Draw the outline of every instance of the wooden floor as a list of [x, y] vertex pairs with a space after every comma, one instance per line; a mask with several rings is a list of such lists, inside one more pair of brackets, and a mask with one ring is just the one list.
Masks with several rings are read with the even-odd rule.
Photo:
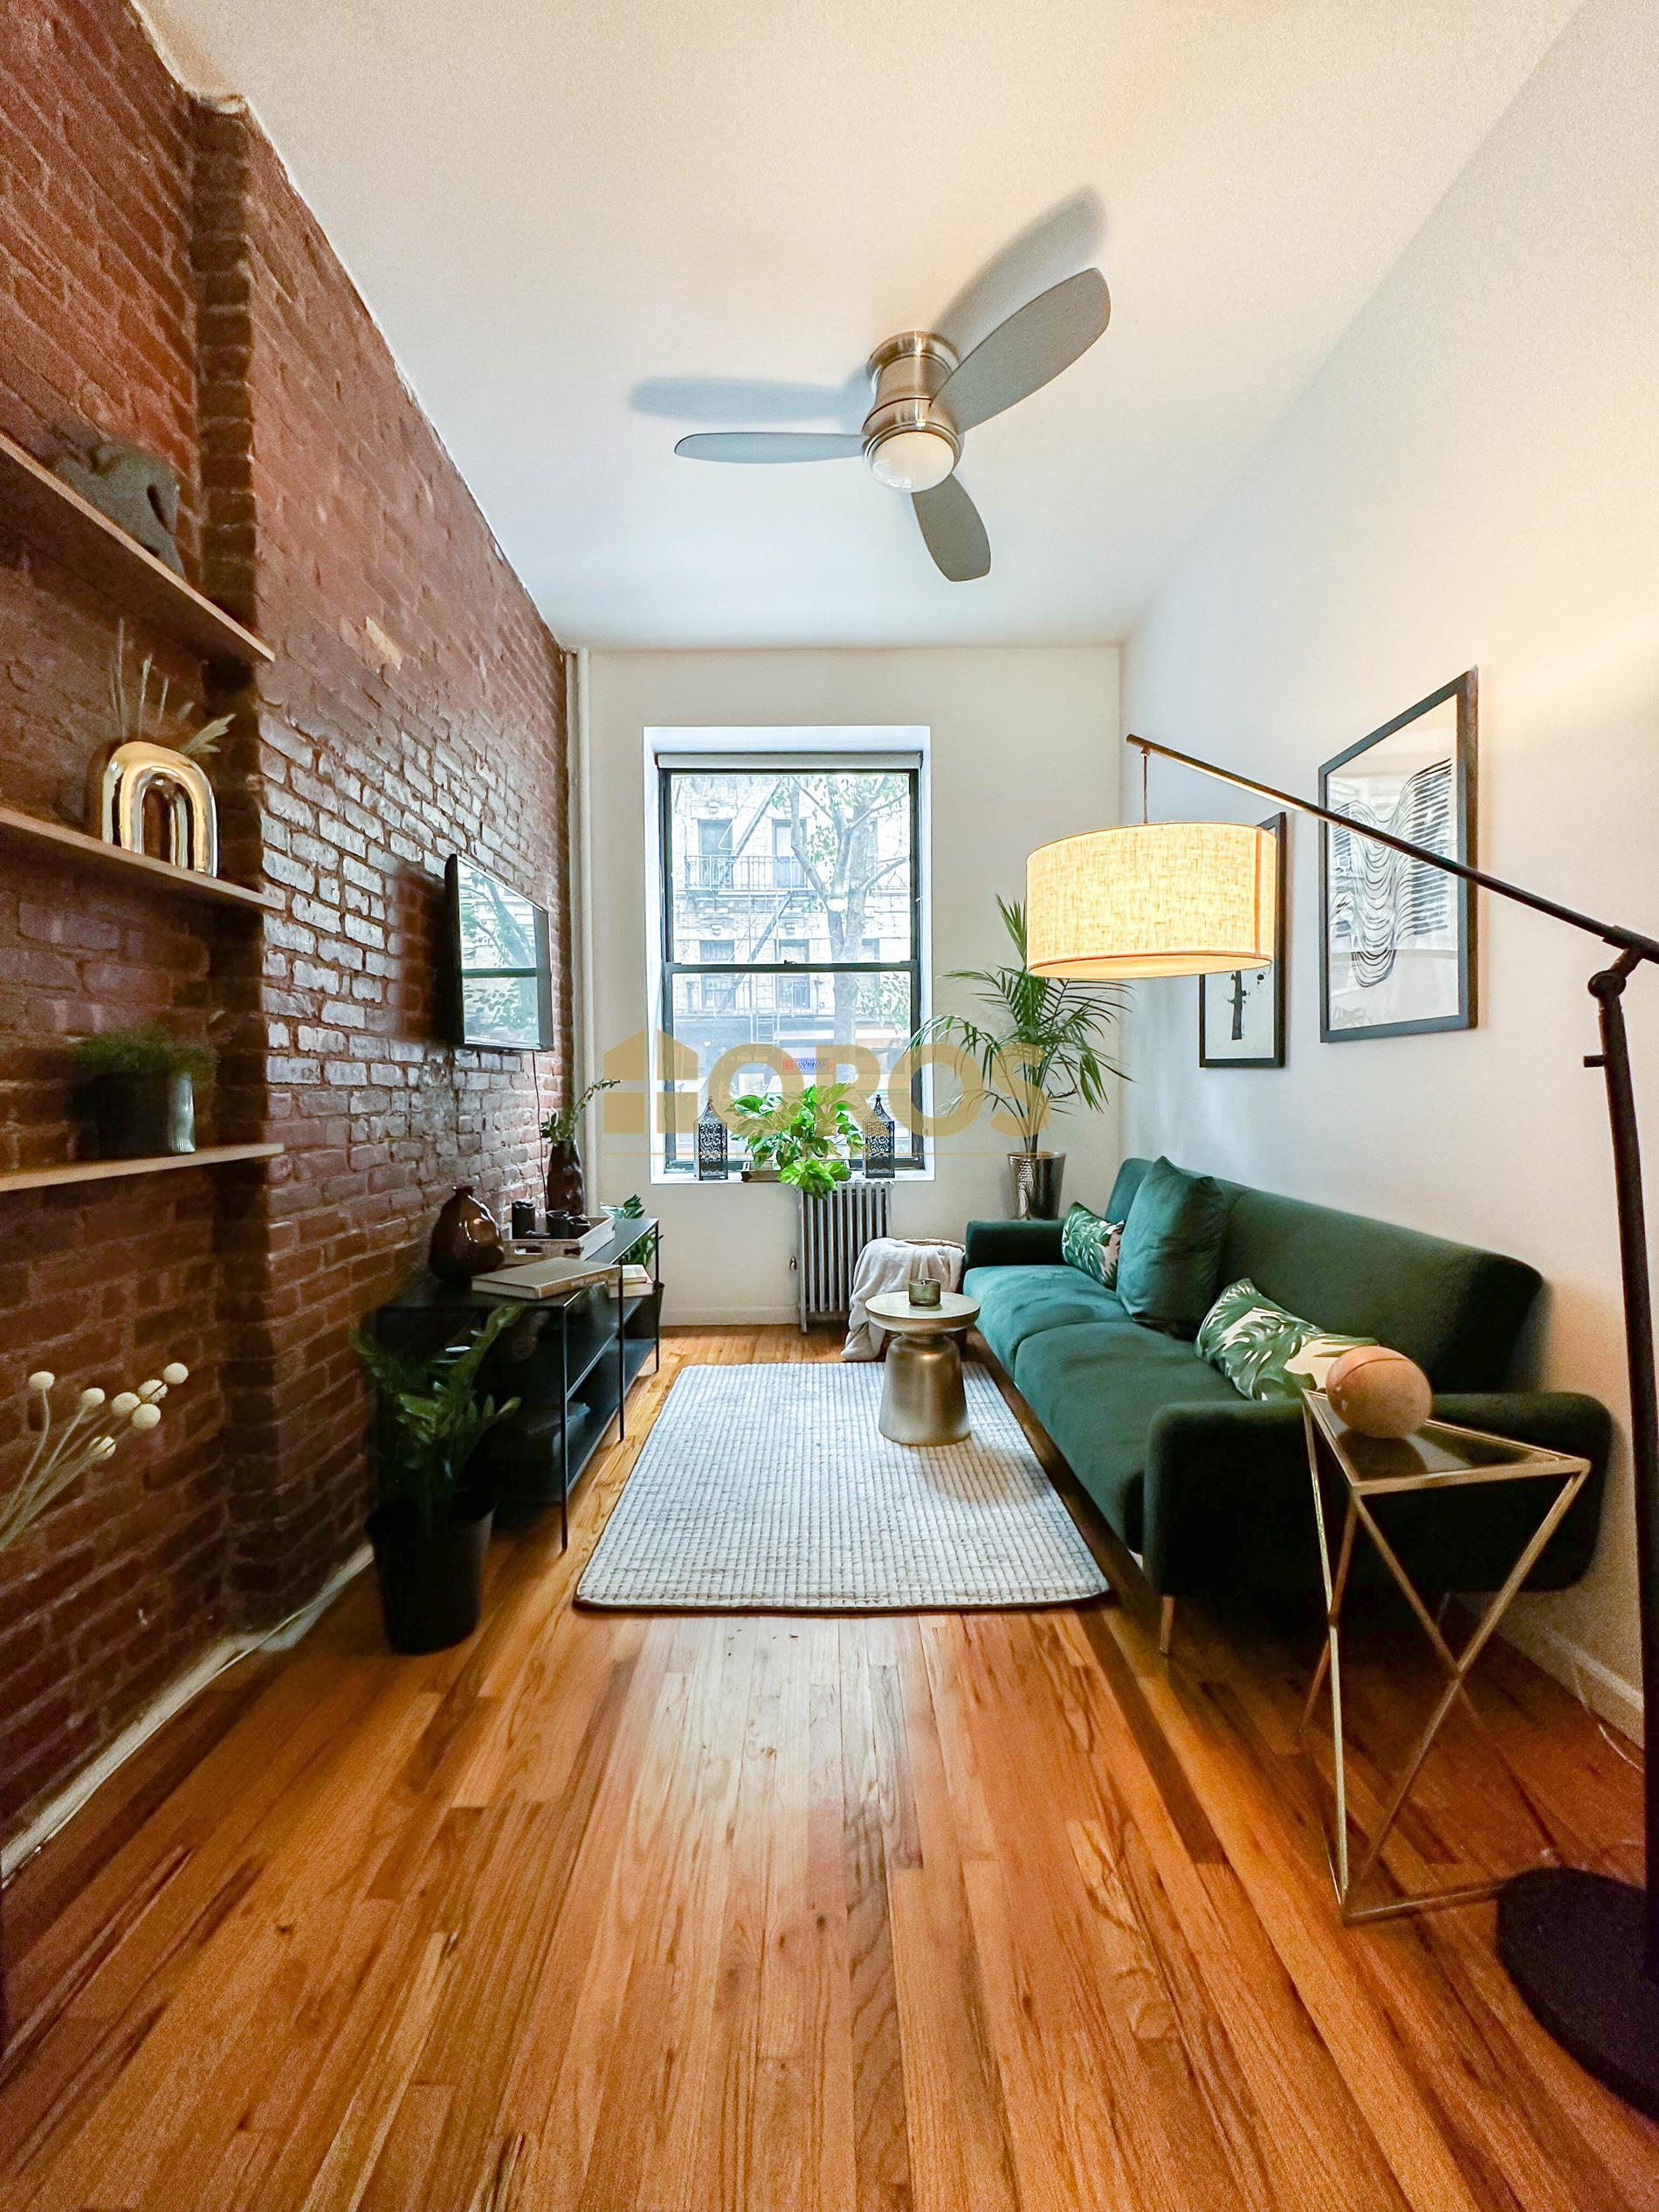
[[[363, 1584], [294, 1653], [239, 1668], [115, 1781], [7, 1892], [17, 2051], [0, 2098], [0, 2207], [223, 2212], [1222, 2212], [1659, 2206], [1659, 2136], [1588, 2082], [1529, 2021], [1493, 1959], [1489, 1905], [1352, 1932], [1337, 1923], [1293, 1725], [1308, 1643], [1186, 1616], [1170, 1668], [1121, 1606], [1025, 1614], [836, 1619], [585, 1616], [570, 1607], [572, 1585], [665, 1389], [683, 1362], [828, 1356], [831, 1345], [774, 1331], [671, 1337], [663, 1375], [636, 1391], [629, 1439], [584, 1490], [568, 1559], [550, 1529], [498, 1541], [486, 1623], [466, 1648], [423, 1660], [386, 1657]], [[1484, 1706], [1572, 1857], [1630, 1871], [1636, 1776], [1568, 1699], [1503, 1650], [1485, 1678]], [[1494, 1856], [1525, 1838], [1467, 1746], [1442, 1767], [1401, 1842], [1402, 1866], [1438, 1864], [1460, 1834]]]

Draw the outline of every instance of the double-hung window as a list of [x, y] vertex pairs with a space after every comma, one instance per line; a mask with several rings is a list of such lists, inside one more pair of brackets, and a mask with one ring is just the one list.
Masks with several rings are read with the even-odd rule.
[[[791, 1056], [808, 1080], [830, 1079], [829, 1056], [839, 1049], [838, 1079], [867, 1081], [872, 1061], [888, 1111], [887, 1076], [924, 1019], [919, 754], [657, 753], [661, 1020], [680, 1086], [694, 1055], [700, 1094], [723, 1057], [728, 1073], [747, 1065], [726, 1056], [756, 1048]], [[664, 1134], [663, 1168], [670, 1174], [692, 1172], [695, 1147], [684, 1125]], [[925, 1166], [922, 1140], [899, 1113], [894, 1154], [900, 1169]], [[777, 1089], [781, 1078], [766, 1061], [753, 1060], [733, 1088]]]

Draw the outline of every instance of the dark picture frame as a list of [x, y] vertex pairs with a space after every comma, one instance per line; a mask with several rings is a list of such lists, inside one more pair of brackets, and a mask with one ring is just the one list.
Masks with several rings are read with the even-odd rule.
[[1289, 814], [1282, 810], [1256, 825], [1274, 833], [1276, 845], [1275, 959], [1256, 988], [1264, 993], [1271, 1010], [1271, 1046], [1268, 1055], [1214, 1052], [1209, 1048], [1217, 1003], [1224, 1003], [1231, 992], [1235, 1025], [1242, 1025], [1247, 988], [1242, 971], [1199, 976], [1198, 1012], [1199, 1065], [1201, 1068], [1281, 1069], [1285, 1065], [1286, 978], [1288, 943], [1287, 911]]
[[[1477, 914], [1473, 886], [1321, 823], [1319, 843], [1320, 1039], [1328, 1043], [1470, 1029], [1477, 1021]], [[1318, 793], [1321, 804], [1346, 813], [1366, 803], [1355, 787], [1373, 783], [1377, 796], [1366, 809], [1374, 824], [1472, 865], [1477, 847], [1477, 671], [1470, 669], [1320, 766]], [[1379, 1019], [1366, 1019], [1366, 996], [1374, 989]], [[1428, 732], [1413, 728], [1431, 717], [1437, 726]]]

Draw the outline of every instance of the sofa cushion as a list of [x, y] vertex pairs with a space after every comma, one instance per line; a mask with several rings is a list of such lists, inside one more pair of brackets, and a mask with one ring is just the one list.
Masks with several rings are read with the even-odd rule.
[[1240, 1405], [1238, 1395], [1223, 1377], [1195, 1357], [1190, 1343], [1131, 1323], [1126, 1319], [1050, 1327], [1026, 1339], [1010, 1365], [1015, 1384], [1091, 1498], [1125, 1542], [1138, 1552], [1142, 1547], [1142, 1482], [1152, 1416], [1167, 1404], [1194, 1402]]
[[1373, 1339], [1331, 1333], [1271, 1301], [1246, 1277], [1222, 1289], [1200, 1326], [1194, 1346], [1198, 1356], [1229, 1380], [1242, 1396], [1254, 1400], [1299, 1402], [1309, 1390], [1323, 1390], [1327, 1370], [1344, 1352], [1375, 1343]]
[[1116, 1297], [1072, 1266], [1039, 1264], [1019, 1266], [971, 1267], [963, 1276], [962, 1291], [981, 1302], [977, 1327], [1002, 1366], [1012, 1375], [1019, 1347], [1036, 1333], [1088, 1321], [1131, 1327]]
[[1121, 1218], [1115, 1220], [1097, 1214], [1081, 1202], [1074, 1202], [1069, 1209], [1062, 1228], [1062, 1252], [1065, 1262], [1109, 1289], [1114, 1287], [1124, 1223]]
[[1141, 1183], [1130, 1207], [1121, 1241], [1116, 1288], [1127, 1314], [1149, 1327], [1190, 1339], [1215, 1296], [1222, 1248], [1231, 1200], [1214, 1177], [1189, 1175], [1161, 1157]]

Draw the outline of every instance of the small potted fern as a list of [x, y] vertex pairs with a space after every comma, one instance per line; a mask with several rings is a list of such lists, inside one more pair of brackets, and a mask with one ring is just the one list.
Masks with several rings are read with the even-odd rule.
[[108, 1159], [189, 1154], [195, 1150], [195, 1077], [210, 1072], [216, 1058], [210, 1046], [189, 1044], [157, 1019], [144, 1023], [95, 1032], [76, 1041], [72, 1061], [90, 1111], [99, 1157]]
[[469, 1344], [423, 1359], [394, 1352], [365, 1330], [356, 1339], [357, 1355], [377, 1395], [380, 1416], [375, 1464], [378, 1501], [368, 1517], [388, 1642], [399, 1653], [424, 1653], [460, 1643], [475, 1630], [481, 1612], [484, 1565], [493, 1519], [493, 1499], [486, 1488], [467, 1480], [474, 1453], [487, 1431], [518, 1409], [517, 1397], [500, 1403], [477, 1395], [478, 1372], [497, 1339], [522, 1313], [505, 1303], [492, 1309]]

